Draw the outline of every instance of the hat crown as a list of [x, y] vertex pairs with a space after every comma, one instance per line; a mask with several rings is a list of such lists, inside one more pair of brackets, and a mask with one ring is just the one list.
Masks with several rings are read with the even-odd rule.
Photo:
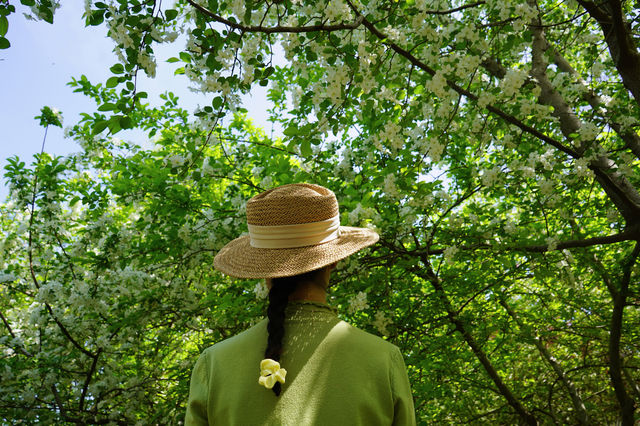
[[248, 201], [246, 208], [247, 223], [252, 225], [265, 226], [289, 225], [317, 222], [333, 218], [339, 214], [337, 199], [332, 191], [319, 185], [309, 184], [291, 184], [278, 187], [255, 196]]

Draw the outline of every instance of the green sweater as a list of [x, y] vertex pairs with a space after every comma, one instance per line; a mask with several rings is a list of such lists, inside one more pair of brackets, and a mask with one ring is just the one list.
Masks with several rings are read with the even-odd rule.
[[415, 425], [414, 409], [410, 386], [401, 353], [397, 347], [382, 339], [353, 327], [338, 318], [334, 310], [326, 305], [310, 302], [291, 302], [287, 308], [281, 367], [287, 370], [286, 380], [279, 398], [270, 390], [258, 384], [260, 366], [267, 340], [266, 320], [233, 337], [218, 343], [205, 350], [196, 362], [192, 375], [185, 425], [240, 425], [244, 426], [263, 425], [349, 425]]

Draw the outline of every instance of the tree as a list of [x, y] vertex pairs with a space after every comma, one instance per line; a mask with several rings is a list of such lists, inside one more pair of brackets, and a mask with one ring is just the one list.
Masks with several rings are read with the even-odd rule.
[[[50, 416], [63, 416], [69, 400], [80, 406], [75, 418], [105, 420], [100, 406], [123, 407], [136, 398], [123, 383], [101, 391], [92, 386], [114, 371], [124, 378], [135, 369], [116, 369], [118, 351], [110, 344], [97, 345], [88, 338], [109, 332], [124, 336], [165, 362], [148, 365], [148, 381], [138, 383], [146, 396], [162, 388], [162, 413], [181, 411], [187, 375], [173, 376], [156, 366], [190, 362], [201, 347], [253, 322], [260, 310], [244, 311], [249, 291], [197, 265], [221, 244], [246, 229], [237, 208], [258, 189], [295, 181], [314, 181], [334, 189], [342, 205], [342, 222], [378, 228], [382, 241], [359, 262], [347, 262], [337, 280], [336, 300], [352, 323], [387, 335], [406, 355], [420, 422], [633, 424], [640, 398], [639, 329], [640, 179], [638, 8], [625, 1], [529, 2], [319, 1], [177, 1], [171, 10], [135, 1], [93, 2], [86, 21], [94, 26], [106, 21], [122, 63], [114, 65], [106, 90], [82, 80], [74, 83], [98, 102], [100, 114], [88, 115], [73, 134], [85, 147], [84, 167], [101, 171], [109, 179], [85, 178], [92, 190], [71, 190], [92, 195], [83, 204], [93, 201], [77, 241], [42, 241], [37, 258], [52, 259], [70, 246], [97, 249], [85, 266], [86, 273], [129, 268], [129, 274], [142, 274], [159, 289], [145, 293], [133, 282], [133, 299], [119, 306], [116, 292], [88, 297], [115, 305], [94, 328], [65, 334], [56, 313], [34, 281], [56, 283], [67, 292], [86, 280], [69, 277], [69, 268], [30, 267], [13, 255], [4, 267], [13, 277], [7, 291], [22, 287], [23, 297], [7, 307], [14, 317], [5, 321], [6, 328], [39, 306], [50, 329], [41, 333], [62, 339], [82, 375], [65, 384], [50, 380], [70, 395], [65, 400], [46, 390], [39, 402]], [[175, 41], [178, 31], [187, 34], [187, 44], [169, 61], [185, 63], [182, 69], [196, 87], [212, 95], [212, 105], [197, 113], [199, 120], [192, 124], [168, 96], [166, 106], [153, 112], [142, 104], [136, 74], [155, 74], [154, 43]], [[243, 119], [239, 96], [255, 84], [269, 85], [273, 119], [285, 128], [283, 141], [265, 139]], [[191, 324], [179, 314], [163, 322], [140, 312], [168, 313], [165, 300], [183, 307], [159, 282], [171, 282], [173, 264], [182, 290], [194, 295], [192, 316], [202, 323], [237, 317], [240, 321], [188, 336]], [[103, 134], [138, 126], [159, 137], [160, 150], [139, 150], [113, 163], [115, 148]], [[30, 171], [15, 162], [9, 172], [20, 209], [28, 208], [34, 177], [57, 166], [43, 156]], [[34, 352], [38, 341], [34, 336], [28, 347], [16, 344], [6, 363], [34, 363], [24, 371], [45, 373], [42, 379], [31, 378], [28, 383], [44, 383], [48, 369], [20, 351]], [[13, 236], [36, 228], [15, 221], [5, 224], [13, 247], [37, 247]], [[186, 245], [178, 232], [187, 223], [189, 231], [205, 228], [215, 236], [216, 245], [199, 250], [210, 236], [194, 234]], [[116, 419], [123, 422], [148, 415], [144, 408], [129, 407]], [[140, 313], [121, 327], [112, 325], [120, 310]], [[49, 204], [44, 191], [41, 211], [34, 217], [44, 220]], [[287, 62], [279, 67], [273, 58], [281, 47]], [[2, 405], [24, 408], [24, 395]], [[186, 347], [170, 346], [181, 335], [188, 335]], [[24, 309], [31, 297], [45, 298], [29, 310]], [[118, 219], [105, 225], [104, 212]], [[209, 314], [198, 298], [213, 304]], [[110, 231], [92, 231], [95, 222]], [[169, 376], [175, 385], [158, 385]], [[203, 285], [216, 296], [205, 296]]]
[[[31, 13], [26, 13], [24, 14], [27, 19], [36, 20], [42, 20], [49, 23], [53, 23], [54, 14], [60, 6], [59, 0], [21, 0], [20, 3], [30, 8]], [[15, 6], [10, 4], [8, 0], [3, 0], [0, 4], [0, 50], [7, 49], [11, 46], [10, 42], [6, 36], [9, 29], [9, 23], [8, 16], [16, 12]]]

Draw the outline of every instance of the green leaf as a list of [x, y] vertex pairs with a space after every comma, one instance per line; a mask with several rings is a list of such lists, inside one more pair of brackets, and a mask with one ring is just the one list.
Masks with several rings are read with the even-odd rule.
[[174, 75], [181, 75], [185, 73], [185, 71], [184, 67], [181, 67], [179, 68], [174, 71]]
[[179, 57], [181, 58], [183, 62], [190, 63], [191, 63], [191, 57], [189, 53], [183, 51], [179, 53]]
[[120, 122], [123, 117], [122, 115], [114, 115], [108, 120], [107, 125], [110, 131], [114, 134], [120, 131], [121, 127]]
[[311, 49], [307, 49], [306, 54], [306, 58], [308, 61], [315, 62], [318, 58], [317, 54], [312, 50]]
[[298, 134], [299, 134], [299, 130], [298, 126], [294, 125], [290, 125], [290, 126], [286, 128], [283, 132], [285, 136], [294, 136]]
[[165, 16], [168, 22], [176, 18], [179, 12], [173, 9], [167, 9], [165, 12]]
[[9, 40], [4, 37], [0, 37], [0, 49], [6, 49], [10, 47], [10, 43]]
[[218, 109], [222, 106], [223, 100], [223, 98], [219, 96], [216, 96], [212, 101], [212, 105], [214, 109]]
[[300, 144], [300, 151], [303, 157], [309, 157], [313, 155], [313, 152], [311, 148], [311, 144], [309, 140], [307, 139], [302, 139], [301, 143]]
[[264, 78], [266, 78], [270, 76], [275, 70], [276, 69], [272, 66], [266, 68], [263, 73], [262, 76]]
[[108, 123], [106, 120], [101, 120], [103, 121], [98, 121], [94, 123], [92, 134], [95, 135], [100, 133], [107, 127]]
[[180, 59], [176, 57], [172, 57], [168, 59], [165, 61], [169, 63], [174, 63], [179, 61]]
[[41, 126], [46, 127], [50, 125], [62, 127], [62, 115], [57, 109], [46, 106], [40, 109], [41, 114], [33, 118], [40, 120], [39, 123]]
[[0, 16], [0, 36], [5, 36], [8, 30], [8, 19], [5, 17], [7, 16]]
[[108, 79], [105, 85], [108, 88], [112, 88], [117, 86], [119, 82], [119, 77], [113, 76]]
[[35, 0], [20, 0], [20, 3], [26, 6], [31, 6], [35, 5]]
[[91, 26], [97, 26], [103, 23], [104, 21], [104, 10], [93, 10], [87, 20], [87, 24]]
[[10, 5], [3, 7], [4, 6], [0, 6], [0, 16], [7, 16], [10, 14], [15, 12], [15, 6], [11, 5]]
[[111, 111], [116, 109], [116, 105], [112, 103], [104, 103], [98, 107], [98, 111]]
[[124, 67], [122, 64], [118, 63], [117, 63], [110, 68], [110, 71], [114, 74], [120, 74], [124, 73]]
[[119, 121], [120, 127], [123, 129], [128, 129], [132, 127], [132, 121], [130, 117], [128, 116], [123, 116]]

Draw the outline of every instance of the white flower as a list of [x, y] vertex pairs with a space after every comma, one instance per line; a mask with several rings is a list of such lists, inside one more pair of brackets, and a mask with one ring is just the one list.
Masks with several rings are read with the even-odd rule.
[[387, 318], [383, 311], [378, 311], [375, 315], [375, 319], [373, 324], [380, 333], [381, 334], [387, 336], [390, 334], [387, 328], [392, 322], [391, 319]]
[[440, 143], [436, 140], [431, 138], [430, 143], [428, 150], [428, 155], [434, 163], [440, 161], [444, 148], [444, 145]]
[[259, 281], [261, 282], [257, 283], [253, 290], [253, 291], [255, 295], [258, 299], [264, 299], [268, 296], [269, 290], [266, 285], [264, 281]]
[[594, 124], [590, 122], [584, 122], [578, 131], [578, 139], [581, 141], [591, 141], [595, 139], [601, 130]]
[[556, 236], [551, 236], [546, 238], [547, 246], [547, 250], [552, 251], [557, 249], [557, 246], [559, 241]]
[[552, 194], [554, 189], [554, 185], [552, 181], [548, 180], [545, 179], [540, 182], [540, 191], [542, 195], [547, 196], [551, 195]]
[[232, 9], [234, 14], [241, 20], [243, 20], [244, 15], [245, 11], [245, 1], [243, 0], [234, 0], [232, 3]]
[[163, 40], [163, 42], [167, 42], [171, 43], [171, 42], [175, 41], [178, 36], [178, 33], [174, 31], [164, 34], [166, 35], [165, 36]]
[[176, 167], [180, 166], [185, 162], [185, 158], [177, 154], [166, 159], [165, 162], [168, 161], [171, 165], [171, 167]]
[[367, 294], [361, 291], [354, 296], [349, 300], [349, 304], [348, 313], [354, 313], [361, 310], [367, 309], [369, 306], [367, 302]]
[[527, 77], [526, 71], [522, 70], [512, 69], [508, 69], [503, 79], [500, 84], [502, 90], [501, 92], [503, 96], [509, 98], [513, 96], [517, 93], [519, 89], [524, 83]]
[[364, 211], [361, 204], [359, 202], [356, 207], [348, 214], [349, 219], [349, 223], [354, 224], [355, 224], [359, 223], [359, 219], [363, 214]]
[[575, 173], [579, 177], [588, 178], [592, 178], [594, 175], [593, 171], [589, 167], [589, 160], [584, 157], [574, 160]]
[[385, 192], [389, 197], [394, 198], [398, 198], [400, 194], [398, 189], [396, 185], [396, 179], [394, 175], [393, 174], [389, 174], [385, 177], [384, 181], [383, 186]]
[[0, 275], [0, 283], [11, 282], [17, 279], [16, 275], [3, 273], [1, 274]]
[[511, 221], [507, 221], [504, 226], [504, 229], [508, 234], [513, 235], [516, 231], [517, 229], [515, 224]]
[[456, 254], [459, 250], [455, 245], [445, 248], [443, 252], [444, 258], [445, 263], [451, 264], [453, 261], [453, 259]]
[[477, 104], [480, 108], [484, 108], [489, 105], [493, 104], [495, 100], [496, 99], [494, 95], [487, 91], [483, 91], [478, 98]]
[[381, 140], [388, 140], [390, 144], [393, 149], [397, 150], [402, 148], [404, 144], [404, 138], [402, 134], [402, 129], [397, 123], [389, 121], [391, 122], [387, 122], [382, 133], [380, 135]]
[[271, 176], [265, 176], [260, 183], [260, 186], [263, 188], [269, 189], [270, 188], [273, 186], [273, 180]]
[[347, 4], [342, 0], [332, 0], [327, 3], [325, 8], [324, 13], [326, 17], [329, 21], [343, 20], [347, 20], [350, 15], [350, 10]]
[[520, 169], [520, 170], [523, 174], [524, 177], [529, 178], [533, 178], [536, 176], [535, 169], [531, 167], [526, 166], [522, 166]]
[[145, 52], [140, 52], [138, 55], [138, 63], [144, 70], [147, 75], [153, 79], [156, 75], [156, 62], [154, 58]]
[[447, 83], [444, 74], [441, 70], [438, 70], [433, 76], [430, 80], [425, 83], [425, 88], [431, 91], [437, 96], [441, 98], [445, 98], [447, 94]]
[[488, 170], [483, 170], [481, 178], [483, 185], [487, 187], [490, 187], [494, 185], [498, 182], [501, 171], [499, 167], [495, 167]]
[[575, 260], [571, 253], [568, 249], [567, 249], [562, 250], [562, 251], [568, 263], [574, 263], [575, 261]]

